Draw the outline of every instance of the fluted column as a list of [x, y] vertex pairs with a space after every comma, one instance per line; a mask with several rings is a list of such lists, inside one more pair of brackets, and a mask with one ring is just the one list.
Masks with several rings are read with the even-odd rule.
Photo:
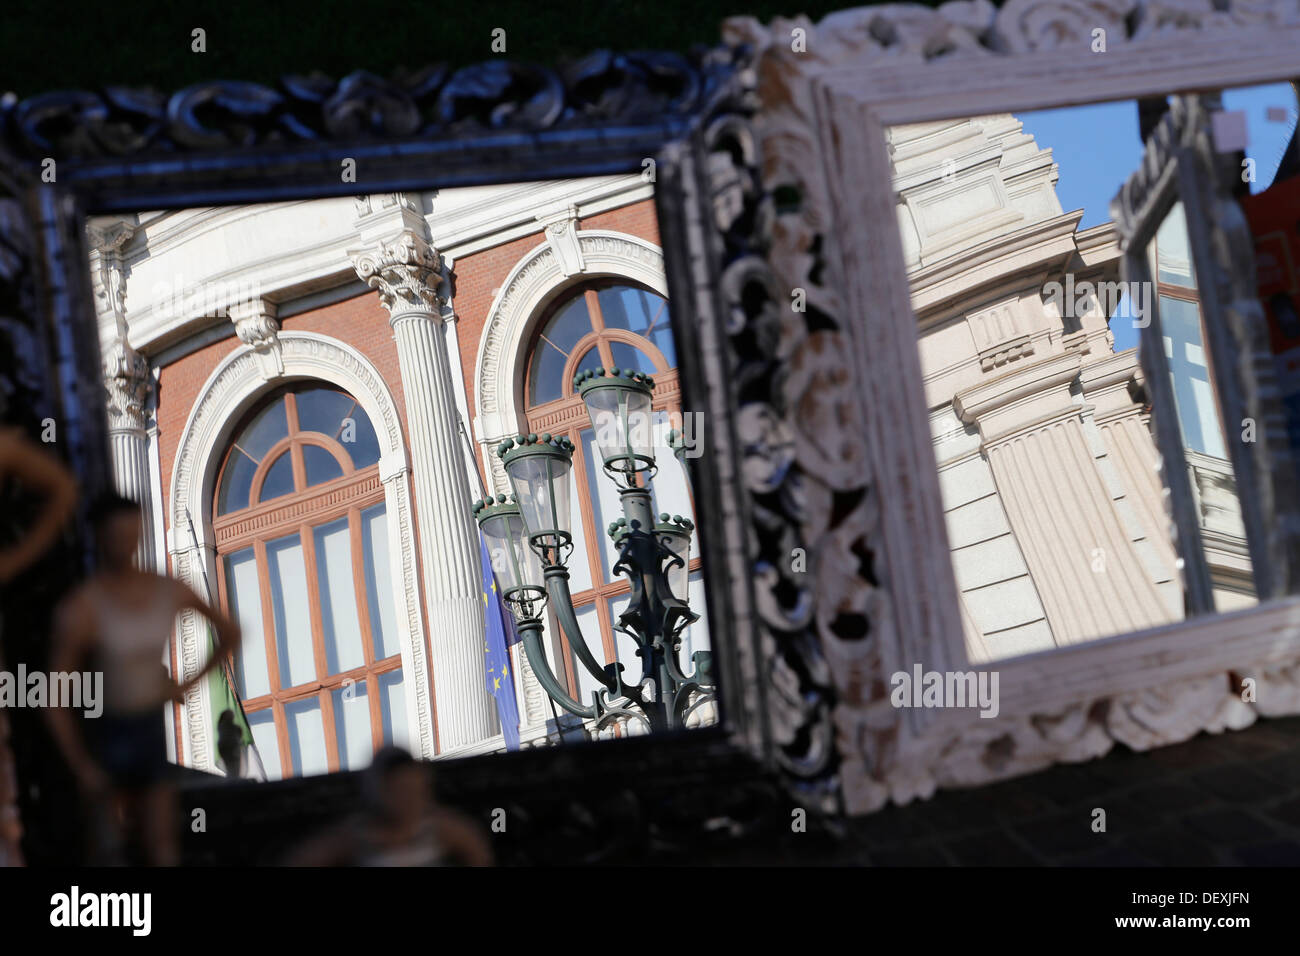
[[125, 309], [126, 287], [122, 250], [134, 233], [134, 227], [126, 223], [110, 223], [89, 227], [92, 285], [95, 293], [101, 334], [111, 464], [115, 490], [141, 505], [141, 539], [137, 551], [139, 567], [155, 569], [154, 520], [147, 428], [147, 414], [153, 381], [148, 361], [129, 345]]
[[370, 197], [358, 221], [363, 250], [352, 255], [357, 274], [379, 293], [380, 301], [390, 313], [405, 398], [422, 573], [427, 603], [440, 751], [446, 751], [475, 743], [500, 732], [493, 701], [485, 689], [483, 609], [481, 599], [480, 557], [453, 391], [454, 387], [437, 291], [440, 281], [440, 257], [427, 241], [423, 219], [415, 206], [400, 195], [385, 203], [386, 197]]
[[1093, 440], [1085, 431], [1085, 408], [1070, 392], [1080, 368], [1079, 356], [1067, 352], [957, 394], [953, 406], [964, 421], [978, 425], [998, 492], [1045, 609], [1056, 644], [1063, 645], [1155, 626], [1172, 619], [1122, 523], [1094, 455]]

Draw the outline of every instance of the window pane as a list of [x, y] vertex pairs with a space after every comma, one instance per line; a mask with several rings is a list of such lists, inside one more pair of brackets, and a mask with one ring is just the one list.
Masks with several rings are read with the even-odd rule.
[[299, 536], [295, 534], [267, 544], [267, 549], [281, 687], [286, 689], [317, 678], [313, 652], [309, 598], [303, 551]]
[[697, 651], [709, 650], [710, 644], [708, 633], [708, 619], [703, 574], [701, 570], [691, 574], [689, 581], [689, 595], [688, 602], [692, 611], [701, 617], [685, 631], [679, 653], [679, 658], [686, 673], [691, 673], [691, 654]]
[[594, 431], [590, 428], [583, 431], [581, 437], [586, 466], [587, 495], [591, 502], [595, 520], [595, 531], [599, 536], [603, 561], [598, 575], [606, 582], [616, 580], [612, 568], [618, 557], [618, 552], [606, 531], [609, 524], [622, 515], [617, 487], [605, 474], [601, 465], [602, 460], [594, 439]]
[[294, 485], [290, 452], [286, 451], [271, 466], [262, 485], [259, 496], [259, 501], [264, 502], [294, 492]]
[[379, 676], [378, 678], [383, 726], [383, 735], [384, 743], [410, 749], [407, 727], [404, 692], [404, 684], [402, 671], [398, 669]]
[[[581, 503], [586, 495], [575, 487], [575, 492], [569, 496], [570, 526], [574, 549], [568, 564], [570, 575], [570, 592], [576, 594], [591, 588], [593, 584], [592, 572], [587, 547], [587, 531], [582, 518]], [[604, 534], [604, 527], [598, 527], [594, 530], [598, 534]], [[574, 471], [574, 482], [578, 480], [576, 469]]]
[[597, 347], [591, 347], [584, 355], [578, 364], [576, 370], [578, 372], [589, 370], [594, 370], [601, 367], [602, 361]]
[[355, 400], [350, 396], [332, 389], [322, 388], [305, 388], [295, 392], [299, 431], [316, 432], [335, 438], [340, 429], [342, 420], [355, 405]]
[[[281, 780], [282, 774], [278, 745], [278, 738], [273, 719], [273, 711], [269, 708], [247, 714], [247, 719], [253, 738], [253, 742], [268, 780]], [[255, 765], [256, 759], [250, 753], [249, 760]]]
[[277, 442], [287, 436], [288, 432], [284, 400], [282, 396], [258, 413], [235, 441], [254, 461], [260, 462], [270, 448]]
[[325, 773], [329, 770], [323, 721], [319, 699], [314, 696], [304, 700], [286, 704], [285, 710], [294, 775], [309, 775]]
[[368, 765], [373, 754], [369, 705], [366, 682], [358, 681], [332, 691], [332, 702], [341, 770], [356, 770]]
[[580, 293], [563, 307], [546, 323], [534, 348], [533, 358], [530, 364], [530, 379], [529, 404], [541, 404], [561, 397], [564, 366], [574, 346], [592, 328], [584, 294]]
[[382, 660], [400, 653], [395, 616], [386, 512], [386, 505], [380, 504], [366, 510], [361, 513], [366, 585], [375, 660]]
[[223, 474], [217, 509], [219, 515], [248, 507], [252, 481], [257, 464], [236, 447], [231, 453]]
[[343, 471], [337, 460], [330, 452], [320, 446], [312, 445], [302, 445], [307, 486], [312, 486], [342, 477]]
[[[674, 424], [680, 425], [680, 417], [672, 417], [666, 412], [660, 411], [653, 414], [655, 444], [654, 449], [658, 470], [651, 486], [655, 515], [666, 513], [694, 520], [690, 496], [682, 463], [677, 460], [666, 441], [667, 434]], [[690, 557], [699, 556], [698, 535], [692, 534]]]
[[630, 369], [652, 375], [658, 371], [650, 357], [640, 350], [626, 343], [613, 341], [609, 343], [614, 364], [619, 370]]
[[1158, 300], [1160, 319], [1179, 418], [1185, 444], [1193, 450], [1226, 460], [1226, 450], [1220, 428], [1202, 340], [1199, 310], [1196, 303], [1161, 295]]
[[670, 367], [676, 367], [676, 361], [667, 300], [657, 294], [638, 288], [619, 286], [600, 290], [598, 296], [602, 317], [607, 328], [625, 329], [648, 337], [663, 353]]
[[361, 469], [376, 463], [380, 457], [380, 446], [375, 430], [369, 418], [358, 404], [341, 423], [337, 437], [351, 458], [354, 469]]
[[1157, 232], [1155, 247], [1157, 277], [1159, 282], [1196, 289], [1196, 283], [1185, 216], [1180, 201], [1173, 208], [1163, 221]]
[[267, 662], [259, 579], [254, 550], [248, 548], [226, 557], [226, 582], [232, 615], [238, 623], [243, 637], [235, 657], [236, 674], [241, 696], [246, 699], [261, 696], [270, 692], [269, 673]]
[[355, 594], [349, 520], [346, 516], [314, 530], [319, 595], [327, 661], [328, 673], [333, 674], [361, 666], [365, 663], [359, 616]]

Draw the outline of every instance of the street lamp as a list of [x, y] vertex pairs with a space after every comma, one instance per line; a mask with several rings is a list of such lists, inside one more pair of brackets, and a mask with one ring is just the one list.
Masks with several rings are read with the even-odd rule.
[[[653, 515], [650, 484], [656, 471], [651, 405], [654, 379], [636, 371], [603, 368], [582, 372], [573, 382], [588, 411], [605, 474], [618, 486], [623, 515], [608, 528], [619, 554], [613, 570], [628, 577], [631, 587], [627, 608], [620, 614], [615, 629], [635, 643], [641, 673], [625, 675], [622, 663], [603, 664], [593, 655], [582, 634], [570, 594], [567, 561], [573, 549], [569, 523], [569, 483], [574, 445], [567, 437], [532, 433], [505, 440], [496, 449], [515, 494], [477, 502], [474, 509], [534, 673], [548, 694], [567, 711], [594, 722], [598, 731], [621, 719], [636, 720], [653, 732], [684, 726], [691, 714], [717, 697], [709, 651], [694, 652], [688, 674], [678, 656], [684, 631], [700, 617], [688, 607], [689, 553], [694, 524], [681, 516]], [[553, 672], [542, 648], [544, 610], [547, 600], [579, 661], [599, 685], [587, 703], [572, 698]]]

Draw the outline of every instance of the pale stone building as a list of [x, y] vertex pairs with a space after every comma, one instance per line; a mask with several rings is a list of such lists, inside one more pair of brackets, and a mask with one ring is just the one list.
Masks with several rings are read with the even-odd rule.
[[[1106, 295], [1079, 296], [1084, 283], [1118, 283], [1120, 253], [1111, 224], [1079, 230], [1082, 211], [1064, 212], [1054, 189], [1059, 174], [1050, 149], [1035, 141], [1010, 114], [897, 127], [889, 137], [898, 201], [897, 210], [918, 324], [918, 342], [953, 561], [969, 649], [976, 660], [1013, 656], [1159, 625], [1184, 616], [1182, 590], [1164, 507], [1137, 349], [1115, 353], [1109, 321], [1131, 321]], [[1243, 528], [1204, 353], [1185, 236], [1175, 222], [1158, 237], [1161, 308], [1190, 472], [1218, 608], [1229, 609], [1254, 602]]]

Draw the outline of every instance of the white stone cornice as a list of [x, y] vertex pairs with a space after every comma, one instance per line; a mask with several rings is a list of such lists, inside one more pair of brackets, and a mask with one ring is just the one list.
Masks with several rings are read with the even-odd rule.
[[962, 420], [969, 424], [977, 424], [985, 444], [1006, 439], [1024, 428], [1041, 426], [1063, 414], [1077, 414], [1082, 410], [1070, 395], [1069, 386], [1078, 376], [1081, 360], [1077, 353], [1067, 352], [1052, 356], [1021, 369], [958, 392], [953, 399], [954, 410]]

